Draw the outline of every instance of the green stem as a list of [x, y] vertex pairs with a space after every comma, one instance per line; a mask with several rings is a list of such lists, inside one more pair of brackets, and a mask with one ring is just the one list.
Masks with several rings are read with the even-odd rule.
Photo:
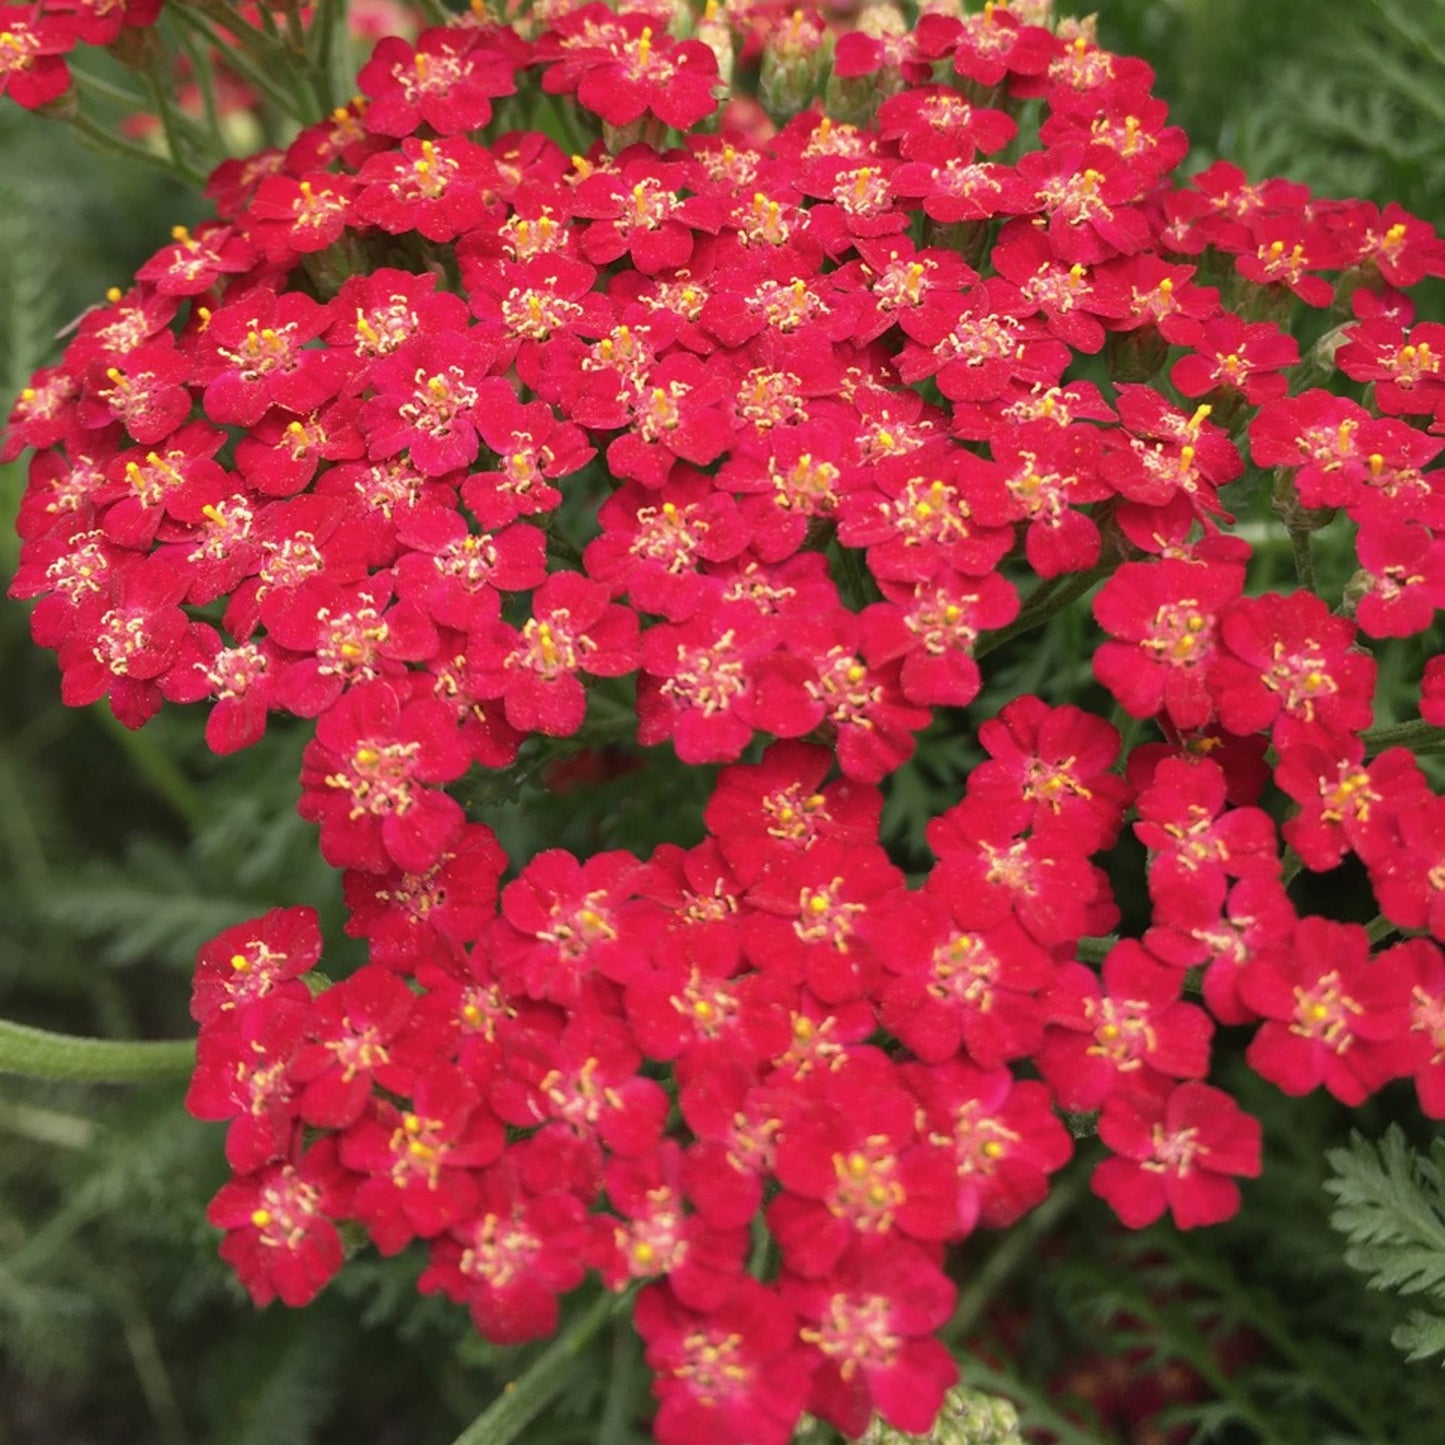
[[1304, 865], [1303, 860], [1292, 847], [1286, 847], [1281, 857], [1281, 886], [1288, 888], [1295, 878], [1303, 871]]
[[[1206, 1275], [1209, 1288], [1253, 1331], [1274, 1347], [1293, 1368], [1295, 1378], [1309, 1381], [1318, 1397], [1361, 1432], [1360, 1439], [1371, 1439], [1373, 1424], [1368, 1412], [1316, 1359], [1305, 1340], [1300, 1338], [1277, 1313], [1277, 1304], [1266, 1292], [1254, 1290], [1235, 1276], [1232, 1271], [1209, 1265], [1199, 1270]], [[1176, 1237], [1170, 1243], [1170, 1253], [1190, 1270], [1203, 1266], [1203, 1260], [1183, 1241]]]
[[618, 1296], [603, 1292], [590, 1306], [567, 1326], [519, 1379], [508, 1383], [500, 1397], [454, 1440], [454, 1445], [511, 1445], [554, 1398], [567, 1390], [573, 1383], [572, 1365], [597, 1333], [632, 1301], [631, 1289]]
[[955, 1341], [966, 1340], [982, 1318], [990, 1303], [1013, 1274], [1036, 1255], [1040, 1242], [1076, 1204], [1085, 1191], [1086, 1175], [1080, 1172], [1056, 1185], [1044, 1202], [1004, 1235], [1001, 1242], [974, 1275], [968, 1287], [961, 1292], [953, 1315], [947, 1327], [948, 1338]]
[[304, 107], [309, 105], [315, 109], [315, 120], [329, 113], [331, 108], [326, 99], [326, 88], [318, 78], [319, 67], [314, 64], [308, 50], [306, 32], [302, 25], [299, 5], [292, 5], [285, 11], [285, 38], [281, 43], [293, 76], [298, 99]]
[[860, 612], [872, 602], [877, 601], [879, 595], [865, 566], [862, 552], [836, 543], [834, 553], [836, 559], [835, 580], [840, 581], [846, 605], [854, 612]]
[[249, 50], [262, 63], [273, 63], [272, 42], [276, 32], [274, 22], [263, 8], [260, 14], [266, 29], [250, 21], [225, 0], [200, 0], [193, 8], [205, 12], [209, 21], [222, 29], [233, 42], [223, 46], [223, 53], [233, 52], [237, 45]]
[[1316, 591], [1316, 578], [1311, 547], [1311, 531], [1305, 528], [1289, 527], [1288, 532], [1297, 579], [1302, 589], [1312, 592]]
[[1399, 926], [1380, 913], [1366, 925], [1367, 937], [1372, 944], [1377, 943], [1399, 931]]
[[59, 1034], [0, 1019], [0, 1073], [18, 1074], [33, 1078], [98, 1083], [124, 1083], [187, 1077], [195, 1065], [195, 1043], [191, 1040], [157, 1041], [125, 1041]]
[[275, 57], [265, 49], [265, 37], [233, 16], [224, 21], [228, 32], [240, 35], [241, 30], [251, 30], [260, 42], [251, 41], [246, 48], [259, 54], [255, 64], [236, 43], [222, 36], [213, 20], [183, 5], [172, 5], [167, 12], [169, 16], [191, 27], [209, 47], [223, 57], [225, 65], [266, 97], [284, 113], [298, 120], [307, 118], [298, 110], [295, 95], [273, 82], [263, 67], [276, 64]]
[[142, 110], [147, 101], [139, 92], [122, 88], [93, 76], [84, 70], [72, 64], [69, 69], [78, 93], [89, 95], [130, 112]]
[[145, 77], [152, 101], [161, 122], [172, 164], [177, 173], [196, 186], [204, 186], [205, 176], [198, 168], [192, 166], [184, 157], [182, 148], [179, 119], [157, 75], [152, 71], [147, 71]]
[[192, 72], [199, 90], [213, 157], [226, 156], [228, 149], [221, 123], [213, 69], [194, 32], [181, 29], [180, 42], [191, 62]]
[[597, 1436], [597, 1445], [626, 1445], [633, 1437], [631, 1426], [634, 1418], [639, 1357], [639, 1341], [634, 1329], [618, 1329], [614, 1335], [611, 1356], [609, 1385]]
[[297, 58], [304, 63], [307, 52], [307, 41], [305, 31], [302, 25], [299, 6], [290, 6], [286, 12], [286, 37], [288, 45]]
[[1445, 746], [1445, 729], [1420, 720], [1373, 729], [1361, 734], [1361, 740], [1365, 745], [1367, 756], [1373, 757], [1391, 746], [1403, 746], [1417, 753]]
[[343, 87], [347, 82], [345, 76], [338, 77], [337, 71], [338, 41], [342, 33], [345, 15], [345, 6], [342, 0], [319, 0], [311, 26], [311, 35], [314, 39], [314, 78], [319, 97], [328, 115], [337, 108], [345, 94]]
[[1075, 952], [1079, 961], [1098, 964], [1102, 962], [1120, 941], [1120, 935], [1112, 934], [1107, 936], [1087, 937], [1079, 939]]
[[1054, 579], [1039, 588], [1016, 620], [1008, 626], [989, 634], [975, 645], [973, 655], [978, 660], [1023, 634], [1040, 626], [1089, 592], [1095, 585], [1109, 574], [1111, 568], [1103, 566], [1072, 575], [1065, 581]]
[[187, 179], [200, 178], [188, 168], [179, 172], [175, 163], [167, 156], [144, 147], [119, 139], [82, 112], [64, 118], [94, 149], [162, 169], [172, 174], [182, 173]]

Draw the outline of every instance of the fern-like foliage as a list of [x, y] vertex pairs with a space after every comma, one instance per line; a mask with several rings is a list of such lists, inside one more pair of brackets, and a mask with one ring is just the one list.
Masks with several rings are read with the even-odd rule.
[[1426, 1307], [1416, 1309], [1392, 1332], [1392, 1342], [1414, 1361], [1445, 1354], [1445, 1140], [1436, 1140], [1427, 1156], [1411, 1148], [1399, 1126], [1392, 1126], [1377, 1144], [1353, 1135], [1349, 1146], [1331, 1151], [1328, 1157], [1334, 1175], [1325, 1186], [1336, 1202], [1330, 1221], [1349, 1240], [1345, 1258], [1352, 1267], [1367, 1275], [1370, 1288], [1424, 1298]]

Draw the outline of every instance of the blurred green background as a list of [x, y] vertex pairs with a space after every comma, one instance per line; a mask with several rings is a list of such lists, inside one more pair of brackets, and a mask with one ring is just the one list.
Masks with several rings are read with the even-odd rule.
[[[362, 1258], [307, 1312], [252, 1311], [219, 1262], [201, 1211], [224, 1175], [220, 1130], [186, 1119], [179, 1087], [48, 1087], [3, 1077], [0, 1081], [0, 1445], [444, 1445], [518, 1367], [518, 1357], [480, 1344], [457, 1309], [413, 1295], [414, 1263]], [[200, 746], [200, 718], [165, 716], [136, 736], [114, 727], [105, 709], [66, 711], [51, 658], [30, 644], [23, 605], [7, 604], [0, 616], [0, 1014], [37, 1025], [119, 1037], [186, 1036], [189, 967], [198, 943], [229, 923], [284, 902], [322, 904], [337, 938], [336, 882], [316, 858], [313, 834], [292, 812], [302, 730], [275, 728], [265, 747], [219, 763]], [[1193, 1438], [1298, 1442], [1435, 1442], [1445, 1410], [1438, 1369], [1404, 1364], [1387, 1343], [1394, 1307], [1345, 1268], [1326, 1222], [1322, 1154], [1351, 1121], [1330, 1103], [1288, 1104], [1242, 1078], [1239, 1089], [1266, 1119], [1272, 1168], [1239, 1223], [1194, 1241], [1151, 1231], [1107, 1254], [1008, 1263], [1027, 1319], [1011, 1339], [1029, 1373], [1067, 1367], [1097, 1328], [1133, 1361], [1202, 1363], [1231, 1328], [1255, 1351], [1209, 1413], [1180, 1414]], [[1159, 91], [1194, 140], [1193, 167], [1227, 156], [1256, 177], [1284, 173], [1328, 194], [1393, 199], [1438, 223], [1445, 215], [1445, 6], [1437, 0], [1105, 0], [1097, 7], [1103, 43], [1155, 65]], [[65, 132], [0, 106], [0, 405], [58, 351], [57, 333], [110, 285], [121, 284], [176, 224], [203, 214], [194, 199], [158, 174], [90, 156]], [[643, 1438], [629, 1392], [641, 1386], [635, 1343], [624, 1330], [583, 1371], [562, 1404], [525, 1438], [616, 1445]], [[10, 525], [23, 477], [17, 465], [0, 470], [0, 564], [8, 577], [17, 553]], [[1069, 1237], [1102, 1238], [1103, 1213], [1082, 1202], [1070, 1214]], [[1356, 1122], [1376, 1133], [1399, 1100], [1392, 1094]], [[1104, 1426], [1077, 1428], [1064, 1440], [1112, 1440]], [[997, 1256], [982, 1243], [980, 1269]]]

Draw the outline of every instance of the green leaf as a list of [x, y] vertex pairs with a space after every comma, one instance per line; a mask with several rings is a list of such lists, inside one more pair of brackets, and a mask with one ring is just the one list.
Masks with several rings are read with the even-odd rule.
[[[1426, 1294], [1445, 1306], [1445, 1141], [1436, 1140], [1428, 1157], [1412, 1149], [1399, 1126], [1393, 1126], [1376, 1145], [1355, 1134], [1348, 1147], [1331, 1151], [1328, 1157], [1334, 1175], [1325, 1186], [1336, 1202], [1330, 1223], [1347, 1238], [1346, 1262], [1365, 1275], [1370, 1288], [1406, 1295]], [[1392, 1335], [1393, 1342], [1415, 1360], [1445, 1353], [1445, 1311], [1416, 1310]]]

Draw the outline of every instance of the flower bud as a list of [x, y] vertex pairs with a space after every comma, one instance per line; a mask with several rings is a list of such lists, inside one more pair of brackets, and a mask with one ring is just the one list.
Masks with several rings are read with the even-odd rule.
[[1343, 591], [1338, 613], [1347, 618], [1354, 619], [1358, 606], [1362, 600], [1376, 590], [1378, 580], [1367, 570], [1362, 568], [1356, 570], [1347, 583]]
[[719, 84], [730, 91], [735, 67], [736, 49], [732, 30], [716, 0], [707, 0], [707, 5], [691, 37], [712, 49], [717, 61]]
[[830, 62], [830, 44], [820, 16], [798, 9], [767, 36], [762, 55], [759, 84], [759, 100], [774, 123], [780, 126], [807, 108], [823, 89]]
[[897, 1430], [876, 1417], [860, 1440], [860, 1445], [1025, 1445], [1016, 1409], [1009, 1401], [956, 1385], [946, 1395], [937, 1420], [928, 1434], [918, 1435]]
[[1291, 532], [1303, 531], [1310, 532], [1321, 530], [1334, 519], [1337, 509], [1332, 507], [1318, 508], [1307, 508], [1300, 503], [1293, 470], [1282, 468], [1275, 471], [1272, 499], [1272, 508]]
[[[1053, 24], [1053, 0], [1004, 0], [1004, 7], [1019, 20], [1019, 25], [1037, 25], [1048, 26]], [[1059, 30], [1063, 31], [1065, 26], [1074, 27], [1076, 34], [1078, 26], [1090, 26], [1096, 17], [1087, 15], [1084, 20], [1064, 19], [1059, 20]], [[1064, 39], [1073, 39], [1071, 34]]]
[[[1087, 47], [1095, 47], [1099, 45], [1097, 30], [1097, 15], [1091, 14], [1083, 17], [1060, 17], [1053, 24], [1056, 34], [1067, 44], [1071, 45], [1080, 40], [1084, 41]], [[1048, 24], [1046, 20], [1039, 24]]]
[[825, 95], [825, 111], [833, 118], [857, 125], [867, 125], [872, 121], [881, 102], [905, 89], [905, 82], [897, 60], [898, 49], [890, 43], [908, 34], [908, 23], [900, 8], [889, 0], [863, 10], [857, 26], [858, 33], [883, 44], [884, 61], [878, 69], [863, 75], [840, 75], [836, 68], [828, 80]]

